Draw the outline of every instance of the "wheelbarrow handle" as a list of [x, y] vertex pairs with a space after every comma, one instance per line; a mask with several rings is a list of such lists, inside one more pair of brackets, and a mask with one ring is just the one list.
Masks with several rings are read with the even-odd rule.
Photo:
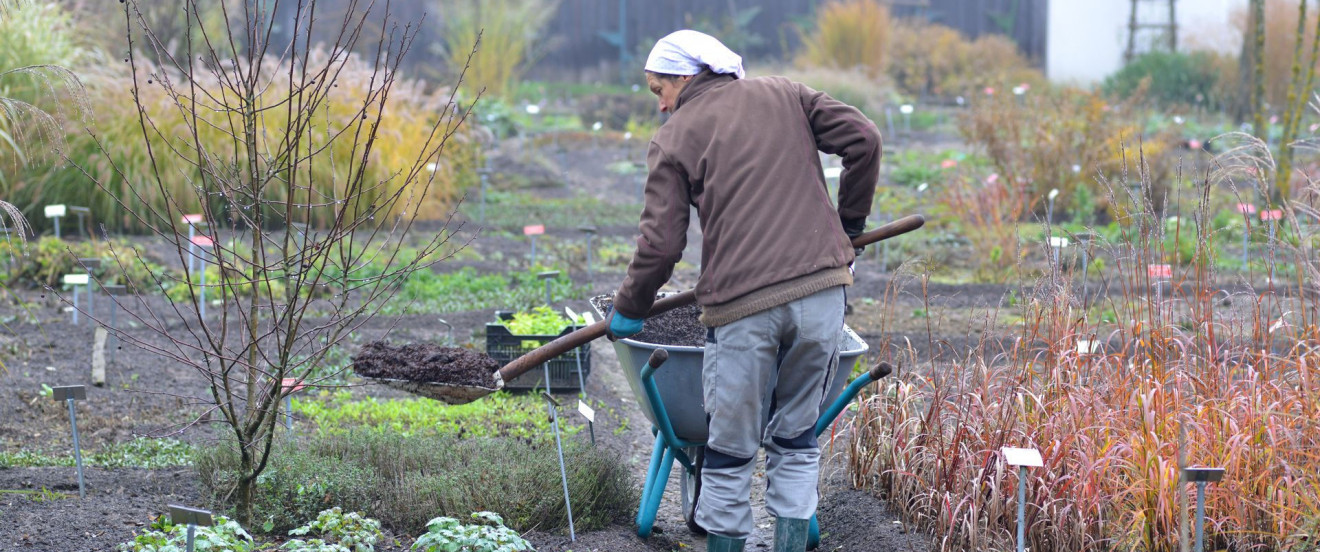
[[[606, 335], [607, 321], [602, 320], [562, 336], [510, 362], [499, 370], [494, 376], [497, 388], [502, 388], [503, 384], [560, 355], [596, 339]], [[680, 307], [694, 304], [696, 300], [695, 291], [690, 290], [656, 300], [647, 317], [653, 317]]]

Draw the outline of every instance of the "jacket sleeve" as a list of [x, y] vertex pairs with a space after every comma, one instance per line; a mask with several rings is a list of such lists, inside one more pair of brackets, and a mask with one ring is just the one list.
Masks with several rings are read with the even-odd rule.
[[841, 219], [863, 218], [869, 215], [873, 196], [879, 177], [879, 168], [882, 155], [882, 140], [877, 126], [856, 108], [834, 99], [824, 92], [817, 91], [799, 83], [798, 88], [803, 108], [816, 140], [818, 149], [828, 154], [841, 155], [844, 169], [839, 179], [838, 208]]
[[637, 248], [627, 270], [627, 274], [614, 299], [614, 305], [619, 313], [634, 319], [646, 318], [654, 301], [656, 293], [669, 279], [685, 248], [690, 212], [690, 194], [686, 174], [659, 146], [652, 142], [647, 155], [648, 174], [645, 190], [645, 204], [639, 227], [640, 235], [637, 239]]

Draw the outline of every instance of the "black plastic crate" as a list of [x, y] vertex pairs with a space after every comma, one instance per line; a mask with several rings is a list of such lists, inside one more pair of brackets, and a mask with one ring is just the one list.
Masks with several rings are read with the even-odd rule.
[[[559, 335], [514, 335], [502, 324], [490, 323], [486, 324], [486, 354], [503, 366], [540, 346], [582, 327], [583, 326], [567, 326]], [[580, 390], [577, 355], [581, 357], [581, 382], [585, 383], [590, 373], [590, 342], [568, 352], [549, 360], [550, 388], [552, 392]], [[525, 390], [545, 387], [545, 368], [540, 366], [504, 384], [507, 389]], [[510, 320], [514, 313], [507, 311], [496, 311], [496, 317], [500, 320]]]

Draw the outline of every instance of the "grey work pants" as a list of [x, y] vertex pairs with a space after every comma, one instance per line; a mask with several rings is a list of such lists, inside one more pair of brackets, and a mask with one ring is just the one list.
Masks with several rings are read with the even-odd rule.
[[[763, 443], [766, 450], [766, 508], [772, 516], [806, 520], [816, 513], [819, 452], [814, 430], [823, 399], [836, 369], [845, 305], [844, 289], [841, 285], [709, 330], [704, 352], [703, 381], [704, 404], [710, 423], [702, 474], [702, 487], [695, 521], [712, 534], [745, 539], [753, 532], [750, 491], [756, 453]], [[768, 424], [763, 417], [763, 400], [770, 401]]]

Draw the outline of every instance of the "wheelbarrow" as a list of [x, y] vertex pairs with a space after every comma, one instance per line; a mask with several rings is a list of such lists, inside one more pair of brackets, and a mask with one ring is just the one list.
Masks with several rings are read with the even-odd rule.
[[[704, 532], [695, 522], [694, 511], [700, 492], [701, 472], [708, 432], [703, 405], [702, 381], [703, 347], [652, 344], [626, 338], [614, 343], [621, 367], [644, 413], [652, 424], [655, 440], [636, 520], [638, 537], [649, 538], [675, 459], [683, 468], [680, 489], [681, 507], [686, 524], [695, 534]], [[866, 385], [889, 374], [891, 367], [885, 363], [880, 363], [845, 386], [844, 382], [855, 364], [869, 348], [858, 335], [845, 325], [841, 334], [838, 366], [815, 426], [815, 435], [820, 436]], [[819, 526], [814, 515], [810, 524], [808, 543], [813, 550], [819, 543]], [[598, 296], [591, 301], [594, 308], [603, 315], [602, 303], [610, 296]], [[763, 426], [769, 417], [769, 401], [765, 401], [762, 414]], [[659, 369], [667, 360], [669, 364], [662, 373]]]

